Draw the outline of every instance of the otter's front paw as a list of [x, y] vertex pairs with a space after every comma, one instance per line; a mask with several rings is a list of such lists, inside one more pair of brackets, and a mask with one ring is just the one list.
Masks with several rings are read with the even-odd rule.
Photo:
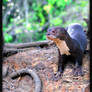
[[51, 79], [54, 81], [58, 81], [60, 78], [61, 80], [62, 74], [61, 72], [57, 72], [55, 75], [54, 73]]
[[76, 67], [78, 68], [74, 68], [72, 73], [73, 73], [74, 76], [83, 76], [84, 74], [81, 67]]

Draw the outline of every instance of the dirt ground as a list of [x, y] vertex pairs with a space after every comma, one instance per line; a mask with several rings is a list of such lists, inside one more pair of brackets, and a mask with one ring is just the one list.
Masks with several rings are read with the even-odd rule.
[[14, 79], [11, 79], [9, 75], [13, 72], [27, 67], [28, 68], [35, 69], [37, 73], [42, 81], [42, 92], [84, 92], [85, 88], [89, 83], [89, 66], [90, 62], [89, 58], [89, 54], [85, 54], [83, 58], [83, 66], [84, 76], [81, 76], [75, 77], [71, 74], [72, 70], [72, 68], [70, 64], [67, 64], [67, 65], [64, 71], [62, 78], [57, 81], [53, 81], [52, 79], [52, 75], [57, 71], [57, 65], [58, 59], [57, 48], [55, 47], [50, 47], [38, 48], [34, 47], [36, 48], [31, 48], [27, 51], [23, 52], [20, 52], [14, 55], [10, 56], [7, 58], [5, 58], [3, 63], [3, 67], [7, 67], [8, 66], [7, 70], [7, 74], [9, 74], [4, 78], [3, 79], [3, 92], [33, 92], [35, 85], [33, 79], [28, 76], [20, 77], [13, 80]]

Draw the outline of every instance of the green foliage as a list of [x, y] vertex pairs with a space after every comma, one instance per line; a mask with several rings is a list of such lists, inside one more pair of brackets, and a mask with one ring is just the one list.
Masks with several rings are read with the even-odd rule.
[[17, 29], [16, 32], [16, 34], [18, 34], [22, 32], [22, 30], [21, 29]]
[[3, 31], [4, 33], [7, 29], [8, 28], [3, 26]]
[[[46, 33], [44, 32], [36, 32], [33, 36], [32, 34], [32, 38], [36, 41], [46, 40]], [[36, 37], [36, 38], [35, 39], [35, 37]]]
[[82, 25], [85, 27], [87, 27], [87, 23], [86, 22], [82, 22]]
[[89, 1], [80, 1], [80, 5], [81, 7], [85, 7], [88, 2]]
[[8, 0], [3, 0], [3, 5], [5, 5], [6, 4]]
[[12, 36], [6, 33], [4, 35], [4, 40], [6, 43], [11, 42], [13, 38], [12, 37]]
[[[30, 0], [32, 1], [28, 0], [28, 5], [25, 7], [28, 7], [28, 11], [27, 12], [25, 8], [22, 4], [18, 5], [19, 6], [15, 8], [5, 17], [7, 17], [6, 19], [7, 23], [3, 23], [3, 30], [4, 34], [5, 42], [13, 42], [13, 35], [10, 34], [9, 31], [15, 32], [16, 37], [17, 35], [16, 42], [23, 42], [30, 41], [30, 40], [27, 39], [31, 39], [31, 41], [38, 41], [42, 40], [46, 40], [46, 31], [48, 27], [53, 26], [61, 26], [65, 27], [71, 23], [78, 22], [76, 23], [80, 23], [84, 26], [82, 27], [87, 27], [87, 24], [85, 22], [81, 21], [82, 19], [81, 17], [87, 16], [88, 12], [87, 9], [89, 1], [87, 0]], [[3, 11], [3, 17], [7, 12], [7, 8], [9, 12], [11, 8], [15, 6], [12, 5], [15, 5], [19, 3], [19, 0], [3, 0], [3, 5], [5, 9]], [[46, 24], [50, 24], [45, 28], [42, 32], [42, 28], [44, 28]], [[27, 18], [26, 16], [26, 12], [28, 13]], [[19, 8], [19, 13], [18, 11]]]
[[[48, 4], [47, 5], [43, 5], [45, 6], [43, 7], [46, 12], [52, 14], [52, 16], [55, 12], [55, 8], [57, 8], [57, 9], [56, 13], [57, 11], [60, 12], [60, 11], [65, 10], [63, 9], [73, 1], [71, 0], [47, 0], [48, 2]], [[59, 11], [58, 10], [59, 8]], [[59, 14], [59, 13], [58, 12], [58, 14]]]
[[62, 24], [62, 19], [58, 18], [54, 18], [56, 19], [52, 19], [51, 22], [52, 25], [57, 26], [61, 24]]

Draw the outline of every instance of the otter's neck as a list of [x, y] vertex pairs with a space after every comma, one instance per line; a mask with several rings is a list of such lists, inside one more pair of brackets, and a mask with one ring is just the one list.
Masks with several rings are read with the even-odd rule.
[[58, 38], [54, 40], [56, 41], [54, 41], [59, 49], [61, 54], [71, 55], [71, 53], [69, 52], [73, 46], [73, 42], [71, 37], [70, 37], [68, 33], [67, 33], [65, 37], [65, 39], [61, 40], [63, 39], [58, 39]]

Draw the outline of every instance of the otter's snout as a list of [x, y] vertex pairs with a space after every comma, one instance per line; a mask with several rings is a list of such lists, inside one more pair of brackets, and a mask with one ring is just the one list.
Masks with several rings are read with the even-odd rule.
[[51, 35], [49, 34], [51, 33], [46, 33], [47, 36]]

